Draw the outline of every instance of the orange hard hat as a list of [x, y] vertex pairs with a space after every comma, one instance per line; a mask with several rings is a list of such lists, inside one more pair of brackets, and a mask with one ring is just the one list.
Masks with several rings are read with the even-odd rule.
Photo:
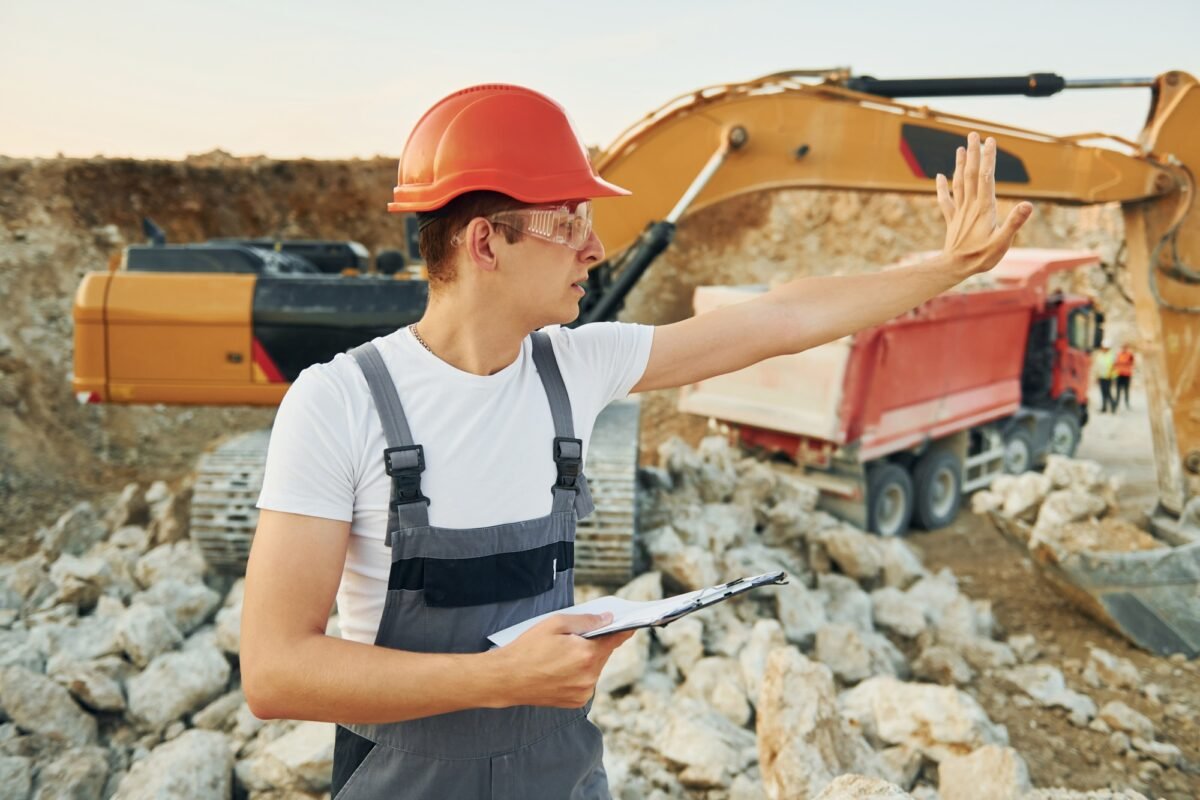
[[630, 192], [600, 178], [592, 168], [585, 148], [561, 105], [539, 93], [516, 85], [486, 84], [460, 90], [438, 102], [416, 123], [400, 159], [393, 201], [387, 205], [390, 212], [435, 211], [457, 196], [471, 191], [488, 190], [503, 193], [523, 202], [532, 203], [626, 195]]

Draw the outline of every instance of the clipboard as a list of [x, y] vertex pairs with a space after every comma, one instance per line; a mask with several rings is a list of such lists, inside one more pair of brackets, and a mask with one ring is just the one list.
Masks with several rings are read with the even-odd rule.
[[538, 616], [492, 634], [487, 638], [495, 645], [504, 646], [544, 619], [559, 614], [591, 614], [609, 612], [613, 614], [613, 620], [609, 624], [581, 635], [585, 638], [594, 638], [612, 633], [648, 627], [661, 627], [690, 614], [756, 588], [787, 583], [787, 576], [782, 570], [760, 575], [740, 578], [726, 583], [655, 601], [641, 602], [624, 600], [611, 595]]

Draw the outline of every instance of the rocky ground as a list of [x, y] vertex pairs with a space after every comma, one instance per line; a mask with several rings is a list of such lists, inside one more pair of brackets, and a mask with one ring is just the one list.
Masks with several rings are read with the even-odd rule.
[[[954, 798], [1194, 797], [1200, 788], [1195, 721], [1197, 664], [1141, 655], [1098, 629], [1087, 644], [1059, 640], [1064, 620], [1044, 619], [1049, 629], [1011, 625], [974, 576], [930, 567], [905, 542], [868, 535], [815, 509], [815, 493], [783, 468], [740, 457], [719, 437], [708, 437], [696, 450], [676, 438], [662, 445], [659, 464], [643, 470], [647, 554], [653, 568], [619, 591], [629, 599], [649, 599], [714, 583], [722, 577], [785, 569], [791, 581], [705, 610], [662, 629], [641, 632], [614, 654], [600, 681], [592, 717], [606, 731], [606, 765], [616, 797], [624, 800], [881, 797]], [[82, 503], [36, 534], [37, 552], [0, 570], [0, 797], [297, 799], [328, 796], [333, 727], [326, 723], [257, 720], [243, 701], [238, 673], [241, 584], [209, 572], [180, 524], [185, 500], [159, 483], [145, 489], [133, 483], [107, 508]], [[1051, 474], [1070, 490], [1093, 479], [1088, 462], [1063, 462]], [[1026, 590], [1065, 614], [1043, 586], [1032, 582]], [[581, 599], [601, 591], [581, 586]]]

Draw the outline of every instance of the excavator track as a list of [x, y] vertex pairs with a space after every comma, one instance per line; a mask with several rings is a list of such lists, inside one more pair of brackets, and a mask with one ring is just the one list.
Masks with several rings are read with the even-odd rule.
[[[597, 510], [579, 524], [575, 552], [575, 576], [578, 583], [620, 585], [631, 579], [633, 568], [633, 543], [636, 530], [636, 489], [640, 404], [636, 397], [611, 403], [597, 418], [584, 468]], [[265, 429], [231, 437], [201, 456], [197, 464], [190, 517], [190, 534], [214, 570], [243, 575], [258, 517], [255, 504], [261, 489], [270, 431]]]

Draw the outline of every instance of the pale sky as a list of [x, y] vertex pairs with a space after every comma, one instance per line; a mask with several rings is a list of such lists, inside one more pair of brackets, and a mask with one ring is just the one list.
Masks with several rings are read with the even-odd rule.
[[[414, 121], [437, 99], [463, 86], [490, 81], [516, 82], [545, 92], [566, 106], [586, 142], [603, 147], [626, 127], [676, 95], [707, 85], [745, 80], [784, 69], [844, 66], [879, 78], [1019, 75], [1045, 70], [1071, 78], [1150, 77], [1172, 68], [1200, 75], [1200, 0], [1008, 0], [1004, 2], [768, 0], [563, 2], [506, 0], [460, 2], [232, 0], [135, 2], [0, 0], [0, 156], [124, 156], [178, 158], [219, 148], [234, 154], [326, 158], [397, 156]], [[1149, 108], [1149, 89], [1072, 91], [1049, 98], [981, 98], [917, 101], [945, 110], [1056, 134], [1098, 130], [1135, 138]]]

